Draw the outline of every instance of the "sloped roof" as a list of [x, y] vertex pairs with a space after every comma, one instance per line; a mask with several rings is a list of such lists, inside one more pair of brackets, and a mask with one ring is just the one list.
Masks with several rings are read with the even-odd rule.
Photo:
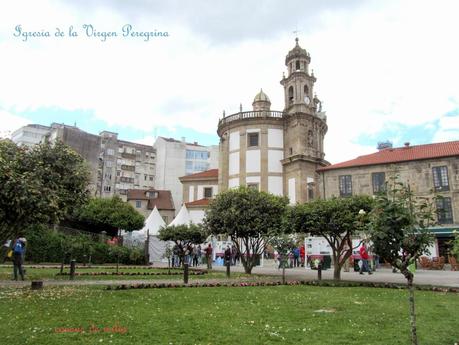
[[[175, 210], [175, 209], [171, 192], [168, 190], [158, 190], [151, 188], [153, 189], [129, 189], [127, 193], [127, 200], [148, 200], [147, 208], [152, 210], [156, 207], [160, 210]], [[147, 196], [147, 192], [158, 192], [158, 198], [152, 198]]]
[[455, 156], [459, 156], [459, 141], [452, 141], [448, 142], [411, 146], [407, 145], [407, 146], [396, 148], [388, 148], [372, 154], [360, 156], [354, 159], [320, 168], [317, 171], [325, 171], [353, 167], [384, 164], [403, 162], [429, 159]]
[[206, 198], [202, 198], [204, 199], [201, 199], [190, 202], [185, 203], [186, 207], [206, 207], [209, 205], [210, 199]]
[[181, 181], [184, 180], [205, 179], [214, 179], [212, 178], [218, 179], [218, 169], [212, 169], [205, 171], [189, 175], [183, 176], [179, 178]]

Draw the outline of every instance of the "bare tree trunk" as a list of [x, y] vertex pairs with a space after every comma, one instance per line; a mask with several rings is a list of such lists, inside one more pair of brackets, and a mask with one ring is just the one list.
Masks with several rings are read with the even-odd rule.
[[416, 323], [415, 304], [414, 297], [413, 274], [405, 268], [402, 272], [406, 278], [409, 292], [409, 309], [410, 315], [411, 337], [412, 339], [411, 344], [414, 345], [418, 345], [417, 334]]
[[280, 263], [282, 266], [282, 283], [284, 286], [286, 282], [285, 275], [285, 266], [286, 262], [285, 257], [284, 255], [281, 255], [281, 259]]
[[334, 270], [333, 279], [336, 280], [340, 280], [341, 278], [341, 265], [340, 267], [339, 263], [334, 263]]

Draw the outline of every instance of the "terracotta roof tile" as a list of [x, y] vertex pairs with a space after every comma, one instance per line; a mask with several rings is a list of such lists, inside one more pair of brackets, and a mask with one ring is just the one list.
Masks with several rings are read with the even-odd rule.
[[373, 165], [394, 163], [419, 160], [455, 156], [459, 156], [459, 141], [452, 141], [449, 142], [412, 146], [408, 146], [396, 148], [388, 148], [372, 154], [360, 156], [354, 159], [317, 169], [319, 171], [325, 171], [344, 168], [363, 166]]
[[185, 206], [188, 207], [192, 206], [190, 207], [196, 206], [194, 207], [201, 206], [208, 206], [210, 201], [210, 199], [206, 198], [202, 198], [204, 199], [201, 199], [190, 202], [185, 203]]
[[200, 179], [209, 178], [207, 179], [217, 178], [218, 180], [218, 169], [211, 169], [206, 171], [205, 171], [189, 175], [183, 176], [178, 179], [182, 180], [186, 180]]
[[[147, 208], [152, 210], [156, 206], [160, 210], [175, 210], [172, 196], [170, 190], [142, 189], [129, 189], [127, 193], [127, 200], [148, 200]], [[158, 192], [158, 198], [153, 198], [147, 196], [147, 192]]]

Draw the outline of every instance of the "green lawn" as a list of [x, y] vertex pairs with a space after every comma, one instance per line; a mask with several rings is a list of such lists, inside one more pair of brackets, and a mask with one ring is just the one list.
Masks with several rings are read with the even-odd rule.
[[[70, 287], [50, 288], [40, 291], [0, 289], [0, 331], [2, 342], [9, 345], [22, 344], [216, 344], [369, 344], [409, 344], [409, 329], [407, 297], [407, 290], [367, 288], [342, 288], [299, 286], [278, 286], [274, 287], [143, 289], [107, 291], [99, 287]], [[418, 322], [418, 332], [420, 344], [453, 344], [459, 340], [458, 316], [459, 295], [420, 291], [416, 291]], [[85, 333], [57, 333], [64, 328], [81, 328]]]
[[[162, 279], [160, 280], [168, 279], [166, 280], [172, 279], [180, 281], [183, 280], [182, 270], [172, 269], [171, 273], [179, 272], [179, 275], [175, 274], [171, 275], [167, 275], [167, 269], [128, 268], [124, 268], [120, 266], [119, 272], [148, 273], [158, 272], [162, 275], [100, 275], [90, 276], [92, 275], [75, 276], [75, 280], [136, 280], [140, 279], [145, 280]], [[69, 280], [69, 276], [57, 276], [56, 274], [60, 272], [60, 268], [34, 268], [26, 267], [26, 280], [35, 280], [39, 279], [48, 280], [52, 279], [63, 280]], [[215, 279], [226, 278], [226, 273], [222, 272], [210, 271], [209, 273], [202, 275], [194, 275], [190, 274], [189, 279], [191, 280]], [[3, 280], [12, 280], [12, 266], [10, 267], [0, 267], [0, 282]], [[96, 267], [92, 268], [77, 269], [76, 272], [116, 272], [115, 268], [109, 268]], [[250, 277], [254, 278], [253, 274], [252, 276], [241, 273], [232, 273], [231, 278]], [[63, 272], [69, 272], [68, 267]]]

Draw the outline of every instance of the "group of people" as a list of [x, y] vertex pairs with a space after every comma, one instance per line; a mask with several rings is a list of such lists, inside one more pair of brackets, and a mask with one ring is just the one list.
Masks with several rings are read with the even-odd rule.
[[5, 242], [2, 248], [2, 261], [3, 263], [10, 258], [13, 262], [13, 274], [14, 280], [18, 280], [20, 275], [21, 280], [24, 280], [25, 270], [23, 266], [25, 256], [27, 240], [23, 237], [19, 237], [13, 241], [9, 240], [5, 241]]
[[181, 267], [185, 263], [192, 267], [196, 267], [202, 264], [207, 263], [208, 268], [211, 268], [213, 248], [209, 242], [208, 246], [203, 249], [200, 244], [197, 245], [191, 244], [185, 247], [183, 258], [181, 255], [181, 251], [177, 244], [172, 249], [172, 267]]
[[236, 265], [239, 263], [240, 259], [240, 255], [235, 245], [230, 246], [232, 247], [228, 246], [225, 250], [224, 255], [224, 265], [227, 265], [228, 263], [232, 266]]
[[[298, 246], [289, 251], [287, 255], [287, 258], [283, 258], [286, 259], [285, 265], [290, 268], [303, 267], [304, 267], [305, 263], [305, 250], [304, 246]], [[282, 268], [282, 259], [279, 254], [277, 257], [278, 264], [278, 268]]]

